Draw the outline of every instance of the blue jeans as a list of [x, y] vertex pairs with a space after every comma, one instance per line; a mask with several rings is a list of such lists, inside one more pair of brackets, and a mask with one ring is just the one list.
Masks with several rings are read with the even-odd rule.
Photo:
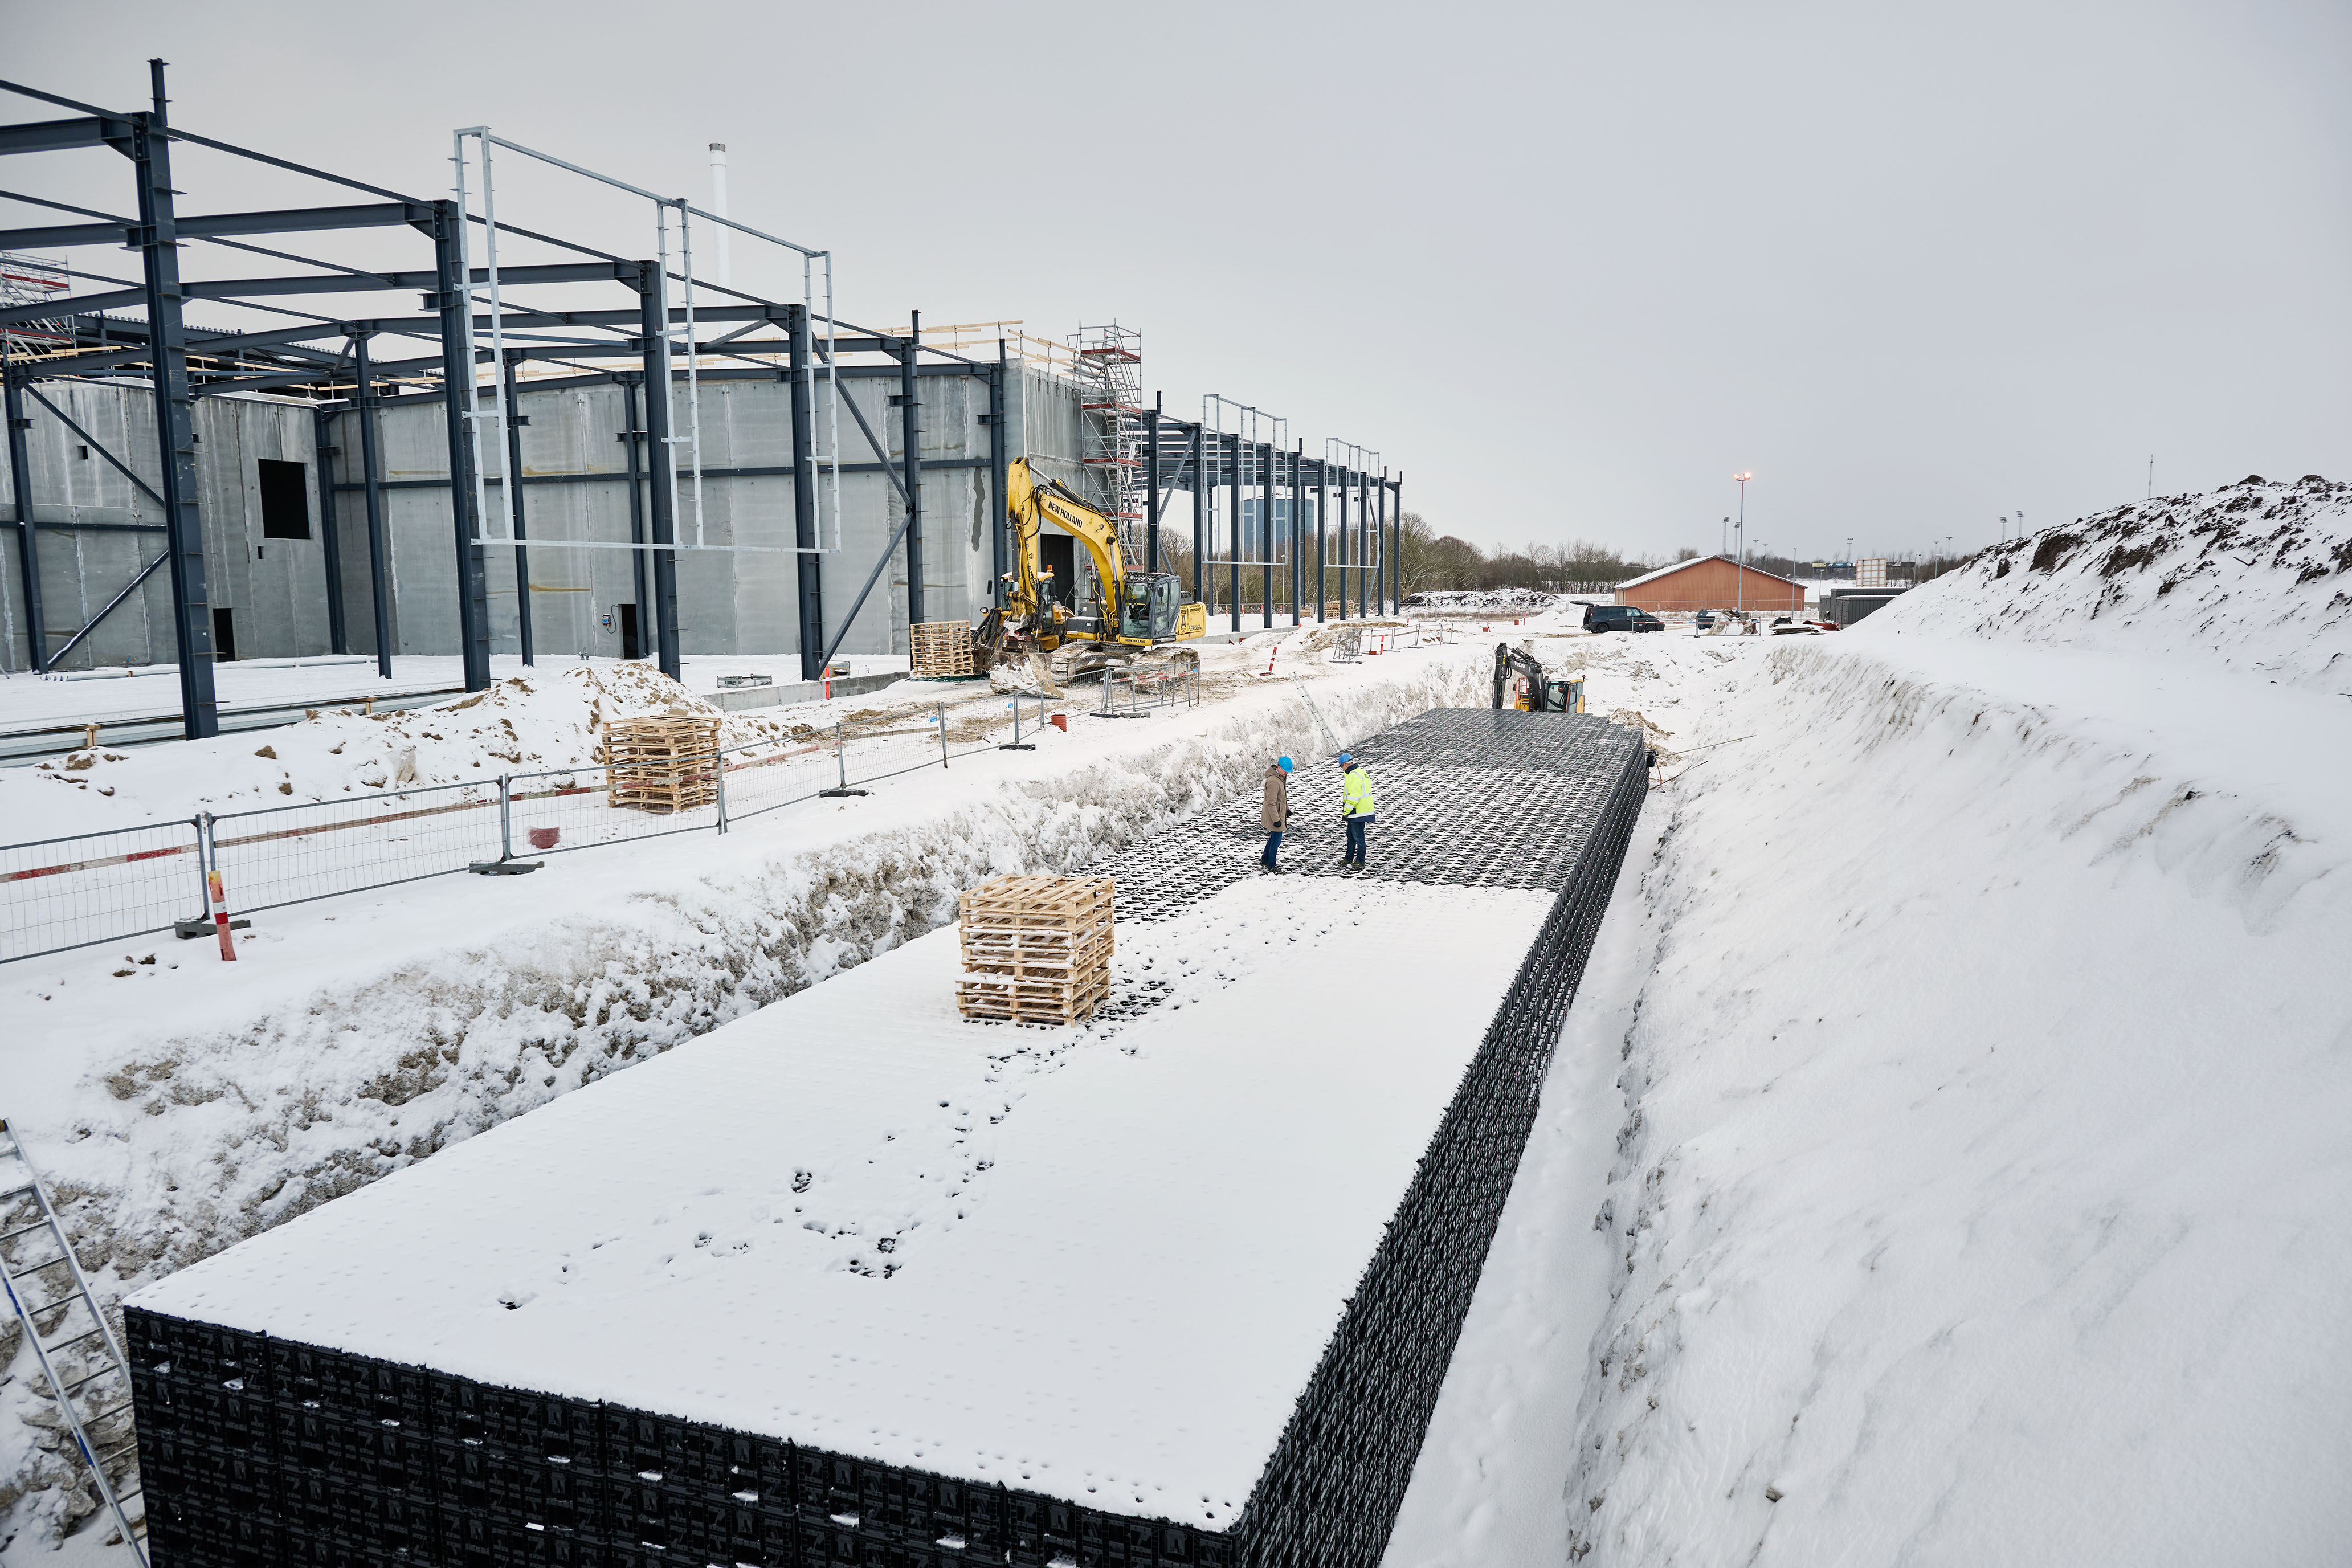
[[1347, 846], [1344, 859], [1359, 864], [1365, 863], [1367, 852], [1367, 827], [1371, 819], [1369, 816], [1349, 816], [1345, 821]]
[[1262, 862], [1269, 868], [1275, 867], [1277, 863], [1278, 851], [1283, 834], [1279, 829], [1269, 834], [1261, 857]]

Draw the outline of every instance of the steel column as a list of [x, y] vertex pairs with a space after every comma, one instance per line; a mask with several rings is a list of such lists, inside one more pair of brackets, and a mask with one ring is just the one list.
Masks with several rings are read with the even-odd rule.
[[1318, 505], [1315, 528], [1317, 565], [1315, 586], [1318, 602], [1316, 618], [1319, 624], [1326, 620], [1326, 584], [1325, 558], [1327, 547], [1326, 533], [1330, 495], [1329, 467], [1328, 461], [1318, 461]]
[[182, 303], [184, 296], [177, 262], [177, 234], [162, 59], [151, 63], [152, 110], [133, 117], [132, 156], [138, 177], [142, 249], [163, 503], [173, 584], [175, 644], [185, 739], [205, 739], [219, 733], [210, 605], [205, 570]]
[[1350, 565], [1350, 522], [1349, 492], [1351, 480], [1350, 471], [1344, 464], [1339, 468], [1336, 498], [1339, 512], [1334, 532], [1334, 542], [1339, 557], [1338, 564], [1342, 568], [1338, 600], [1339, 617], [1343, 621], [1349, 618], [1349, 574], [1346, 569]]
[[1159, 422], [1161, 411], [1156, 406], [1143, 412], [1147, 433], [1146, 479], [1147, 489], [1146, 571], [1156, 572], [1160, 568], [1160, 475], [1159, 457]]
[[1292, 459], [1290, 494], [1290, 515], [1291, 605], [1294, 626], [1300, 626], [1303, 618], [1302, 598], [1304, 587], [1301, 551], [1304, 538], [1303, 437]]
[[1384, 550], [1384, 563], [1389, 567], [1383, 577], [1388, 589], [1388, 605], [1385, 613], [1393, 615], [1401, 612], [1401, 595], [1397, 587], [1401, 554], [1399, 529], [1402, 515], [1391, 511], [1391, 485], [1386, 469], [1383, 468], [1381, 488], [1384, 538], [1388, 541]]
[[[620, 373], [616, 377], [624, 390], [625, 428], [622, 437], [626, 448], [632, 545], [646, 543], [640, 443], [644, 435], [638, 414], [638, 391], [644, 377], [638, 373]], [[643, 659], [656, 626], [648, 578], [649, 563], [646, 550], [631, 550], [635, 605], [638, 624], [638, 658]]]
[[1374, 569], [1371, 510], [1369, 472], [1355, 475], [1359, 489], [1357, 522], [1360, 567], [1365, 568], [1357, 573], [1358, 611], [1360, 616], [1369, 616], [1371, 594], [1370, 577]]
[[517, 372], [521, 355], [509, 349], [502, 371], [506, 442], [505, 506], [511, 519], [515, 563], [519, 649], [525, 667], [535, 665], [534, 645], [527, 547], [521, 542], [526, 537], [520, 426], [528, 422], [517, 413]]
[[47, 660], [36, 527], [32, 514], [27, 431], [30, 421], [25, 411], [21, 372], [13, 365], [5, 368], [5, 412], [14, 510], [18, 527], [18, 553], [31, 667], [36, 673], [47, 670]]
[[919, 443], [920, 430], [918, 364], [920, 337], [919, 310], [910, 312], [910, 334], [901, 348], [900, 403], [904, 500], [910, 519], [906, 532], [909, 647], [911, 654], [912, 626], [925, 619]]
[[451, 504], [457, 557], [460, 639], [465, 683], [467, 690], [486, 690], [491, 681], [484, 554], [475, 514], [474, 447], [468, 405], [475, 370], [467, 342], [467, 315], [472, 300], [459, 262], [460, 237], [466, 218], [453, 201], [436, 202], [433, 224], [442, 348], [443, 390], [451, 482]]
[[1263, 548], [1261, 570], [1262, 627], [1270, 629], [1273, 624], [1271, 593], [1273, 584], [1272, 571], [1275, 535], [1274, 450], [1270, 443], [1257, 444], [1257, 457], [1262, 465], [1260, 481]]
[[1197, 424], [1192, 426], [1190, 458], [1192, 476], [1192, 547], [1193, 601], [1205, 603], [1205, 564], [1208, 555], [1208, 515], [1206, 504], [1209, 483], [1205, 469], [1205, 443], [1203, 427]]
[[332, 440], [334, 410], [321, 406], [314, 411], [314, 438], [327, 596], [331, 652], [339, 656], [349, 652], [341, 570], [341, 552], [331, 458], [338, 448]]
[[1395, 535], [1398, 547], [1396, 559], [1397, 563], [1393, 575], [1393, 584], [1398, 608], [1398, 614], [1402, 614], [1402, 521], [1403, 514], [1402, 505], [1402, 473], [1400, 469], [1394, 481], [1396, 516]]
[[664, 274], [658, 262], [646, 259], [639, 264], [647, 461], [650, 496], [653, 588], [658, 619], [656, 645], [658, 668], [674, 680], [682, 679], [679, 630], [677, 624], [674, 516], [674, 458], [670, 439], [670, 342]]
[[1001, 609], [1006, 598], [1005, 574], [1015, 567], [1008, 555], [1012, 537], [1009, 507], [1009, 468], [1012, 457], [1007, 433], [1012, 420], [1009, 405], [1011, 364], [1006, 353], [1006, 341], [1001, 338], [992, 388], [990, 462], [992, 480], [991, 517], [992, 586], [992, 602]]
[[1242, 441], [1237, 432], [1227, 437], [1220, 438], [1221, 457], [1230, 454], [1229, 488], [1230, 514], [1229, 530], [1232, 541], [1231, 564], [1229, 568], [1230, 599], [1230, 630], [1238, 634], [1241, 628], [1242, 568], [1240, 563], [1244, 553], [1241, 547], [1242, 532]]
[[378, 672], [383, 679], [392, 679], [391, 596], [388, 557], [380, 489], [381, 473], [377, 450], [376, 400], [373, 392], [368, 332], [354, 336], [352, 354], [356, 384], [355, 405], [361, 449]]
[[824, 640], [821, 557], [817, 552], [816, 482], [812, 402], [806, 374], [811, 355], [811, 325], [804, 306], [787, 307], [787, 324], [791, 346], [788, 371], [792, 427], [798, 640], [802, 679], [821, 679]]

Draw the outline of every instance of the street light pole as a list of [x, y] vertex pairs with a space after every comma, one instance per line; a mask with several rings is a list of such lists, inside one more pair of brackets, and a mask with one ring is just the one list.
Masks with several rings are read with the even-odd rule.
[[1739, 508], [1737, 529], [1738, 542], [1736, 598], [1738, 612], [1744, 616], [1744, 595], [1747, 558], [1744, 531], [1744, 504], [1746, 485], [1752, 477], [1752, 473], [1744, 470], [1733, 476], [1739, 488]]

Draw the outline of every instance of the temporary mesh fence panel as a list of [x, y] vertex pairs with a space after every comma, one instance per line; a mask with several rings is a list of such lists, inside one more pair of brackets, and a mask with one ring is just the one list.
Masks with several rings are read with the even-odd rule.
[[212, 820], [213, 851], [228, 904], [237, 912], [261, 910], [464, 870], [473, 862], [497, 859], [499, 852], [499, 784], [493, 780], [379, 792], [358, 797], [216, 816]]
[[184, 821], [0, 847], [0, 962], [170, 929], [177, 921], [201, 915], [205, 909], [204, 879], [195, 826]]
[[513, 777], [510, 781], [511, 854], [523, 858], [681, 833], [715, 830], [720, 817], [713, 778], [714, 756], [705, 753], [694, 759], [635, 765], [596, 766]]
[[[1540, 1087], [1646, 794], [1647, 751], [1638, 734], [1576, 715], [1440, 710], [1356, 748], [1376, 776], [1381, 807], [1370, 876], [1436, 884], [1551, 890], [1555, 898], [1238, 1520], [1223, 1531], [1098, 1510], [1079, 1500], [960, 1479], [614, 1405], [524, 1391], [132, 1308], [126, 1314], [157, 1568], [407, 1560], [566, 1568], [654, 1568], [662, 1563], [822, 1564], [1076, 1563], [1160, 1568], [1372, 1568], [1381, 1559], [1536, 1111]], [[1159, 920], [1253, 871], [1223, 840], [1255, 835], [1255, 795], [1097, 868], [1117, 878], [1122, 908]], [[1335, 813], [1337, 771], [1294, 785], [1299, 818]]]

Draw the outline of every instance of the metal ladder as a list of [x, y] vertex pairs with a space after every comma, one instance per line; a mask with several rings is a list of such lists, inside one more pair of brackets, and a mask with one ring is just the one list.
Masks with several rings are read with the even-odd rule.
[[[132, 1402], [127, 1359], [83, 1275], [47, 1193], [8, 1121], [0, 1118], [0, 1281], [50, 1386], [57, 1406], [121, 1535], [143, 1565], [148, 1562], [142, 1485], [135, 1475], [137, 1437], [129, 1419]], [[129, 1490], [118, 1490], [108, 1471], [131, 1455]], [[104, 1447], [92, 1436], [114, 1424], [115, 1439]], [[23, 1268], [15, 1259], [20, 1249], [39, 1259]], [[44, 1316], [55, 1320], [46, 1334], [37, 1324]], [[27, 1209], [38, 1215], [23, 1224]], [[68, 1288], [58, 1289], [61, 1271]]]

